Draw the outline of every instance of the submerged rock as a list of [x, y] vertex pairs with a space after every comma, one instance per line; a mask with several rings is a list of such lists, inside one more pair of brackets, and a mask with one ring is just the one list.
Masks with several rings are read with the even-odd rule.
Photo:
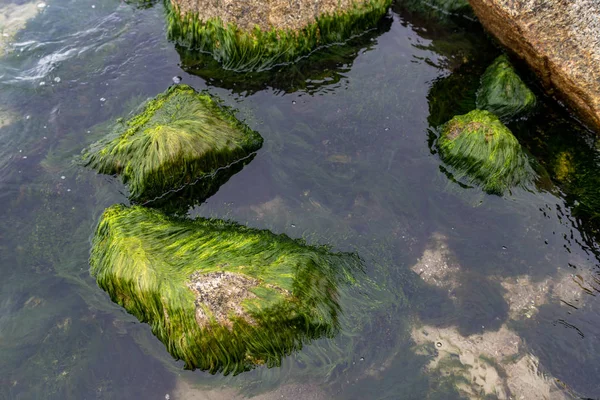
[[537, 357], [524, 350], [524, 341], [504, 324], [498, 331], [487, 331], [482, 334], [464, 336], [454, 327], [440, 327], [424, 325], [413, 329], [412, 337], [416, 344], [414, 351], [430, 358], [430, 362], [426, 369], [431, 375], [431, 380], [435, 387], [453, 388], [464, 398], [475, 400], [486, 399], [507, 400], [511, 399], [554, 400], [561, 400], [572, 398], [569, 392], [563, 388], [558, 380], [544, 372]]
[[239, 2], [232, 0], [201, 2], [186, 0], [171, 0], [166, 2], [169, 6], [168, 21], [168, 36], [180, 44], [192, 49], [209, 53], [227, 69], [238, 70], [263, 70], [277, 65], [296, 61], [320, 46], [340, 42], [376, 26], [377, 22], [385, 15], [392, 0], [329, 0], [288, 2], [279, 0]]
[[0, 5], [0, 56], [8, 50], [9, 42], [13, 40], [14, 36], [26, 26], [27, 22], [37, 15], [41, 7], [37, 6], [35, 1], [32, 2], [22, 1], [16, 2], [7, 2]]
[[267, 70], [242, 72], [226, 69], [209, 53], [202, 52], [182, 46], [176, 46], [180, 59], [181, 68], [191, 74], [196, 75], [209, 82], [211, 86], [220, 87], [247, 96], [270, 87], [276, 92], [292, 93], [298, 91], [305, 91], [309, 93], [315, 93], [330, 85], [336, 85], [345, 78], [345, 73], [349, 71], [357, 57], [377, 45], [377, 38], [390, 29], [393, 20], [389, 15], [382, 18], [373, 28], [363, 34], [354, 36], [342, 43], [324, 47], [292, 63], [273, 67]]
[[482, 24], [503, 44], [527, 62], [540, 78], [547, 89], [556, 89], [564, 100], [595, 128], [600, 131], [600, 43], [598, 39], [600, 35], [600, 3], [596, 0], [530, 0], [518, 1], [496, 0], [470, 0], [471, 5]]
[[506, 191], [517, 186], [525, 186], [534, 179], [535, 174], [530, 164], [528, 157], [517, 140], [506, 126], [493, 114], [487, 111], [475, 110], [463, 115], [457, 116], [441, 127], [441, 132], [437, 142], [440, 156], [444, 162], [453, 168], [453, 174], [456, 179], [461, 180], [465, 179], [468, 184], [478, 184], [488, 193], [501, 195]]
[[477, 108], [489, 111], [493, 113], [501, 119], [510, 119], [528, 112], [534, 108], [536, 103], [536, 98], [533, 93], [521, 79], [517, 74], [506, 55], [502, 55], [495, 60], [493, 64], [488, 67], [481, 79], [481, 85], [477, 93], [477, 98], [476, 102]]
[[338, 286], [351, 282], [353, 271], [361, 265], [358, 257], [350, 254], [335, 254], [322, 247], [311, 247], [282, 235], [275, 235], [268, 231], [252, 229], [220, 220], [187, 220], [168, 217], [158, 211], [139, 207], [114, 206], [105, 211], [95, 235], [90, 261], [92, 273], [101, 288], [107, 291], [113, 300], [124, 307], [141, 321], [150, 324], [153, 332], [165, 345], [173, 356], [184, 361], [186, 368], [207, 370], [211, 372], [238, 373], [262, 364], [278, 366], [282, 357], [301, 348], [303, 343], [315, 338], [331, 336], [338, 330]]
[[162, 196], [169, 191], [178, 190], [189, 184], [202, 180], [202, 192], [196, 195], [207, 196], [215, 192], [220, 184], [223, 172], [248, 158], [263, 145], [260, 135], [235, 118], [232, 112], [218, 103], [213, 97], [206, 93], [198, 93], [188, 85], [175, 85], [146, 104], [142, 112], [127, 121], [117, 121], [107, 139], [97, 143], [83, 155], [86, 164], [101, 173], [122, 176], [123, 182], [129, 185], [131, 198], [135, 200], [149, 200]]

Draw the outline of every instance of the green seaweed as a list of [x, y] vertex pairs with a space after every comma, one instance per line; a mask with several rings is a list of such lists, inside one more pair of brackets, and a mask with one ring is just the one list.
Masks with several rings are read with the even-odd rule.
[[496, 116], [488, 111], [474, 110], [465, 115], [457, 116], [441, 127], [441, 132], [437, 142], [437, 146], [442, 160], [453, 168], [455, 178], [459, 180], [465, 179], [467, 184], [476, 184], [481, 186], [486, 193], [501, 195], [512, 188], [519, 186], [525, 187], [534, 180], [535, 174], [528, 157], [517, 140], [506, 126], [504, 126]]
[[477, 93], [477, 97], [476, 104], [478, 109], [486, 110], [496, 114], [501, 120], [508, 120], [527, 113], [531, 111], [536, 105], [536, 98], [534, 94], [520, 78], [506, 55], [500, 55], [487, 69], [481, 79], [481, 85]]
[[[184, 361], [186, 368], [236, 374], [264, 364], [270, 367], [280, 365], [282, 357], [302, 348], [303, 343], [321, 337], [331, 337], [338, 330], [338, 284], [351, 282], [353, 271], [360, 267], [359, 258], [351, 254], [333, 254], [323, 247], [311, 247], [282, 235], [247, 228], [230, 222], [202, 219], [188, 220], [169, 217], [157, 211], [137, 206], [130, 208], [118, 205], [106, 210], [97, 228], [90, 260], [92, 275], [96, 277], [99, 286], [108, 292], [112, 300], [123, 306], [141, 321], [149, 323], [154, 334], [162, 341], [173, 356]], [[217, 287], [228, 279], [239, 288], [245, 285], [246, 295], [234, 299], [212, 292], [207, 287]], [[198, 293], [193, 292], [194, 282], [205, 285]], [[230, 307], [232, 300], [238, 308]]]
[[377, 38], [385, 32], [389, 31], [393, 19], [385, 17], [380, 20], [376, 28], [370, 30], [364, 34], [352, 37], [342, 44], [331, 46], [326, 46], [293, 63], [275, 67], [268, 70], [239, 72], [222, 68], [220, 64], [211, 54], [193, 50], [177, 44], [176, 49], [180, 56], [182, 69], [191, 74], [199, 76], [205, 80], [212, 86], [220, 87], [247, 95], [263, 90], [268, 87], [287, 93], [299, 91], [305, 91], [312, 94], [317, 92], [328, 86], [335, 86], [346, 78], [346, 74], [351, 68], [358, 55], [371, 50], [375, 47]]
[[183, 46], [197, 51], [210, 53], [226, 69], [238, 71], [261, 71], [275, 66], [294, 62], [321, 46], [342, 42], [352, 37], [376, 26], [378, 22], [386, 13], [392, 0], [373, 0], [363, 3], [357, 3], [350, 9], [345, 11], [318, 17], [315, 22], [298, 31], [277, 29], [262, 31], [257, 27], [249, 33], [232, 24], [225, 24], [219, 19], [200, 20], [198, 16], [190, 13], [184, 15], [168, 0], [164, 0], [167, 11], [168, 37]]
[[205, 198], [214, 192], [222, 180], [210, 178], [221, 169], [249, 158], [263, 144], [260, 135], [235, 118], [230, 110], [222, 106], [207, 93], [198, 93], [188, 85], [175, 85], [146, 104], [142, 112], [127, 121], [117, 120], [108, 139], [95, 143], [83, 156], [85, 164], [103, 174], [120, 175], [130, 190], [130, 197], [135, 200], [146, 201], [162, 196], [171, 191], [181, 189], [186, 185], [202, 179]]
[[475, 72], [470, 64], [466, 64], [449, 76], [444, 76], [435, 80], [432, 85], [427, 97], [429, 110], [428, 123], [432, 128], [436, 128], [446, 123], [455, 116], [466, 114], [476, 108], [475, 99], [477, 90], [479, 83]]

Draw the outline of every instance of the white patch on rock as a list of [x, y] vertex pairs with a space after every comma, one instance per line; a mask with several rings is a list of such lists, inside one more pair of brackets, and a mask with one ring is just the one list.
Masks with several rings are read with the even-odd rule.
[[241, 318], [252, 324], [255, 322], [242, 306], [242, 302], [247, 299], [257, 298], [250, 290], [261, 283], [256, 279], [242, 274], [236, 273], [215, 271], [207, 273], [197, 272], [191, 275], [187, 286], [192, 290], [196, 298], [195, 302], [196, 308], [196, 320], [201, 327], [208, 327], [213, 319], [220, 325], [224, 326], [230, 329], [233, 329], [233, 321], [229, 318], [233, 316]]

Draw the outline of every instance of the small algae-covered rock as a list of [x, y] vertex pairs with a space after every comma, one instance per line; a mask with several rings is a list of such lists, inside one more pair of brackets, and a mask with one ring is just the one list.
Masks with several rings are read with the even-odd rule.
[[249, 0], [224, 0], [218, 1], [170, 0], [165, 3], [169, 6], [168, 21], [168, 36], [179, 44], [195, 50], [209, 53], [226, 68], [238, 71], [263, 70], [278, 65], [293, 62], [308, 54], [320, 46], [341, 42], [376, 26], [379, 21], [386, 13], [392, 0], [301, 0], [297, 1], [267, 0], [263, 1]]
[[302, 347], [302, 343], [321, 337], [330, 337], [337, 332], [340, 309], [338, 298], [341, 288], [353, 280], [353, 272], [361, 266], [358, 256], [345, 253], [331, 253], [326, 248], [307, 246], [302, 242], [264, 230], [252, 229], [229, 222], [203, 219], [188, 220], [169, 217], [159, 211], [137, 206], [129, 208], [118, 205], [106, 210], [97, 228], [90, 260], [92, 275], [111, 298], [143, 322], [147, 322], [156, 336], [162, 341], [173, 356], [184, 361], [186, 368], [197, 368], [211, 372], [238, 373], [262, 364], [269, 366], [279, 365], [281, 358]]
[[188, 85], [175, 85], [146, 104], [142, 112], [127, 121], [118, 121], [107, 139], [97, 143], [83, 155], [86, 164], [101, 173], [121, 176], [124, 183], [128, 184], [132, 200], [150, 200], [171, 191], [181, 189], [186, 185], [202, 180], [207, 192], [214, 191], [214, 181], [217, 171], [243, 161], [262, 146], [262, 137], [235, 118], [231, 111], [221, 105], [207, 93], [198, 93]]
[[437, 143], [439, 150], [440, 156], [445, 163], [453, 168], [453, 175], [460, 180], [464, 179], [470, 184], [479, 184], [486, 192], [500, 195], [511, 188], [517, 186], [525, 186], [534, 180], [535, 174], [530, 164], [528, 157], [517, 140], [506, 126], [492, 113], [482, 110], [474, 110], [465, 115], [457, 116], [442, 126], [440, 135]]
[[517, 74], [506, 55], [502, 55], [495, 60], [487, 69], [481, 79], [481, 85], [477, 94], [477, 108], [486, 110], [495, 114], [502, 119], [509, 119], [528, 112], [534, 108], [536, 103], [536, 97]]

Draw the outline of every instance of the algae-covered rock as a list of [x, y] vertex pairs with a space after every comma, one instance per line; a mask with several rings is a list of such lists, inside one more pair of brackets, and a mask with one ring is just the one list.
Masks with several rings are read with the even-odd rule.
[[526, 62], [537, 75], [545, 88], [553, 95], [558, 96], [568, 105], [578, 112], [580, 116], [600, 133], [600, 43], [600, 18], [600, 3], [596, 0], [529, 0], [525, 1], [489, 0], [470, 0], [470, 4], [481, 23], [502, 44]]
[[327, 86], [336, 85], [345, 78], [359, 54], [364, 54], [377, 45], [377, 38], [390, 29], [393, 19], [388, 15], [379, 21], [372, 29], [361, 35], [353, 36], [342, 44], [327, 46], [300, 59], [296, 62], [274, 67], [268, 70], [239, 72], [222, 68], [221, 64], [213, 58], [212, 54], [191, 50], [186, 47], [176, 46], [181, 61], [180, 65], [186, 72], [200, 77], [214, 87], [220, 87], [236, 93], [241, 93], [247, 96], [270, 87], [277, 92], [291, 93], [298, 91], [305, 91], [309, 93], [315, 93]]
[[128, 184], [131, 198], [135, 200], [147, 200], [161, 196], [170, 191], [180, 189], [186, 185], [201, 180], [207, 195], [218, 187], [217, 176], [230, 165], [244, 161], [262, 146], [262, 137], [235, 118], [232, 112], [207, 93], [198, 93], [188, 85], [175, 85], [146, 104], [142, 112], [126, 121], [117, 121], [107, 139], [97, 143], [84, 154], [85, 164], [101, 173], [121, 176], [124, 183]]
[[523, 186], [534, 180], [535, 174], [530, 164], [529, 159], [517, 140], [506, 126], [492, 113], [482, 110], [475, 110], [463, 115], [457, 116], [442, 126], [440, 136], [437, 143], [441, 159], [454, 169], [454, 177], [460, 180], [464, 179], [470, 184], [480, 185], [486, 192], [500, 195], [511, 188], [517, 186]]
[[195, 50], [209, 53], [226, 68], [238, 71], [263, 70], [278, 65], [293, 62], [308, 54], [320, 46], [341, 42], [376, 26], [378, 22], [386, 13], [392, 0], [321, 0], [317, 2], [303, 0], [292, 2], [277, 0], [240, 2], [231, 0], [200, 2], [188, 0], [171, 0], [166, 2], [169, 9], [168, 16], [168, 37], [181, 45]]
[[477, 108], [489, 111], [495, 114], [502, 119], [509, 119], [528, 112], [534, 108], [536, 103], [536, 98], [533, 93], [521, 79], [517, 74], [506, 55], [502, 55], [495, 60], [487, 69], [481, 79], [481, 85], [477, 94]]
[[299, 241], [264, 230], [255, 230], [229, 222], [203, 219], [189, 220], [168, 217], [158, 211], [140, 207], [114, 206], [105, 211], [97, 229], [90, 260], [91, 270], [101, 288], [107, 291], [113, 300], [124, 307], [141, 321], [148, 323], [173, 356], [184, 361], [186, 368], [197, 368], [211, 372], [238, 373], [262, 364], [278, 366], [282, 357], [302, 347], [303, 342], [316, 338], [333, 335], [338, 327], [338, 285], [351, 282], [353, 269], [361, 267], [358, 257], [350, 254], [335, 254], [322, 247], [310, 247]]

